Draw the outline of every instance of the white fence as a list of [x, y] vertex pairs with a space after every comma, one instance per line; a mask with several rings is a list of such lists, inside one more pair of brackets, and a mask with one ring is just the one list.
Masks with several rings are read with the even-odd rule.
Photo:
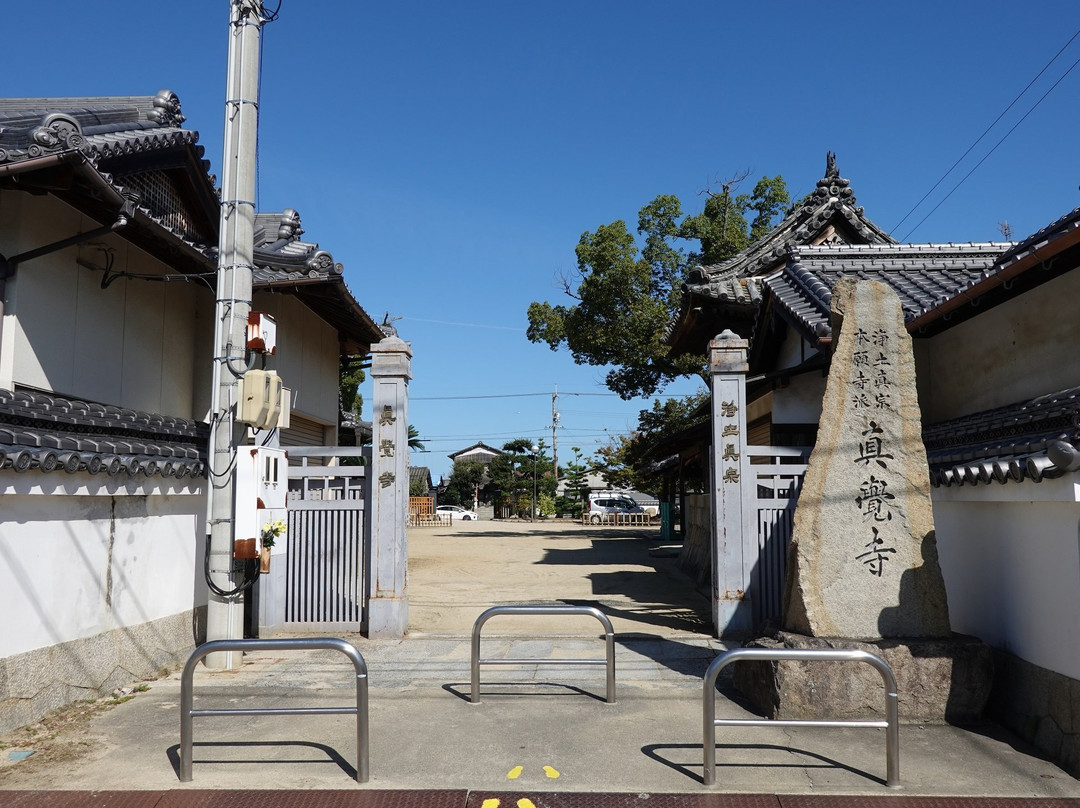
[[757, 553], [749, 584], [755, 627], [761, 627], [766, 621], [778, 621], [782, 615], [787, 550], [791, 540], [794, 512], [807, 464], [810, 449], [747, 445], [745, 449], [750, 459], [750, 483], [746, 492], [749, 507], [743, 510], [747, 514], [746, 539], [756, 538]]

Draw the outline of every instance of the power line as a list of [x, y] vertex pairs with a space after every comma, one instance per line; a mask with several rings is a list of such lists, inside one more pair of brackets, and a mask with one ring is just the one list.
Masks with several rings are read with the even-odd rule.
[[[1072, 43], [1080, 34], [1079, 28], [1066, 43], [967, 149], [891, 230], [895, 231], [908, 219], [941, 184], [1026, 93]], [[934, 209], [900, 240], [905, 242], [931, 214], [973, 173], [969, 172]], [[1008, 132], [974, 168], [977, 168], [1040, 103], [1047, 96], [1045, 94]], [[1076, 66], [1075, 62], [1069, 69], [1049, 90], [1053, 90], [1072, 70]]]
[[955, 191], [983, 164], [1012, 133], [1080, 63], [1079, 57], [1066, 71], [998, 141], [952, 189], [918, 223], [900, 240], [906, 242], [911, 235], [946, 201], [950, 198]]
[[[429, 401], [462, 400], [490, 399], [551, 396], [551, 391], [546, 392], [507, 394], [474, 395], [418, 397], [410, 396], [410, 401]], [[614, 393], [584, 392], [560, 392], [560, 395], [585, 396], [602, 396], [607, 397], [618, 396]]]
[[435, 324], [454, 326], [482, 328], [498, 330], [504, 330], [518, 332], [525, 332], [526, 329], [518, 327], [510, 327], [494, 325], [448, 321], [418, 318], [407, 316], [403, 316], [399, 319], [414, 322], [421, 322]]

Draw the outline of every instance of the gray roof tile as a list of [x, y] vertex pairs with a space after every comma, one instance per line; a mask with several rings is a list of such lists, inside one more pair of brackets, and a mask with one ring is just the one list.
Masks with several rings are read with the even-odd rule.
[[0, 468], [24, 472], [35, 468], [42, 472], [58, 471], [115, 474], [133, 474], [200, 477], [204, 474], [208, 427], [195, 421], [35, 393], [0, 389]]
[[940, 486], [1031, 480], [1037, 482], [1064, 474], [1047, 456], [1048, 443], [1061, 440], [1080, 446], [1080, 387], [1056, 392], [1013, 404], [953, 419], [926, 427], [922, 432], [929, 462], [931, 485]]
[[764, 279], [763, 285], [775, 298], [782, 310], [788, 312], [805, 336], [813, 340], [829, 334], [831, 297], [836, 281], [843, 276], [877, 280], [889, 285], [899, 296], [906, 320], [910, 321], [957, 295], [992, 272], [999, 257], [1011, 245], [999, 243], [968, 243], [964, 244], [914, 244], [795, 246], [790, 249], [788, 263], [779, 271]]

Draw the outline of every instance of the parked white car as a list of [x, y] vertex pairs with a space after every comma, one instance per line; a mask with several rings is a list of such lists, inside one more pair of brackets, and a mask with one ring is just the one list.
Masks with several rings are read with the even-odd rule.
[[459, 506], [453, 505], [443, 505], [436, 508], [436, 515], [440, 520], [449, 521], [471, 521], [479, 519], [477, 513]]

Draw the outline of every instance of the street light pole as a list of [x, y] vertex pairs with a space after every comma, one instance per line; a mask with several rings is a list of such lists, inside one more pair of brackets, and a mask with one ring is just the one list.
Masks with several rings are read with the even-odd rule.
[[531, 448], [533, 456], [533, 485], [532, 508], [532, 517], [531, 521], [535, 521], [536, 516], [538, 511], [536, 498], [537, 494], [537, 454], [539, 450], [538, 446], [534, 444]]

